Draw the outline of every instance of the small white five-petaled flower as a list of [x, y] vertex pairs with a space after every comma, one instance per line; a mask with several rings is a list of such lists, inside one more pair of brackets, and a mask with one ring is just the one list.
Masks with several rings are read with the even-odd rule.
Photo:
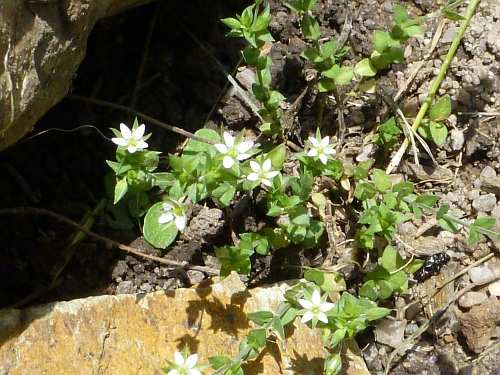
[[112, 138], [111, 141], [119, 146], [127, 147], [128, 153], [134, 153], [138, 150], [146, 149], [148, 145], [145, 141], [144, 133], [145, 131], [145, 125], [143, 124], [139, 126], [134, 130], [129, 129], [124, 123], [120, 123], [120, 129], [121, 137]]
[[310, 300], [306, 299], [299, 299], [298, 301], [303, 308], [307, 310], [300, 321], [303, 323], [313, 320], [313, 325], [315, 325], [315, 320], [318, 320], [324, 323], [328, 323], [328, 319], [325, 313], [330, 310], [334, 307], [334, 303], [326, 302], [326, 294], [323, 299], [317, 289], [313, 291]]
[[228, 132], [224, 131], [223, 133], [224, 143], [219, 143], [214, 145], [219, 152], [224, 155], [223, 162], [223, 166], [228, 169], [232, 167], [237, 162], [248, 158], [252, 155], [246, 153], [253, 147], [254, 143], [251, 141], [236, 141]]
[[328, 160], [328, 155], [333, 155], [337, 152], [332, 148], [336, 145], [329, 145], [329, 136], [322, 138], [318, 132], [316, 138], [312, 137], [308, 137], [309, 142], [311, 143], [311, 147], [307, 155], [311, 157], [318, 157], [323, 164], [326, 165]]
[[177, 200], [171, 199], [166, 200], [163, 204], [163, 208], [165, 212], [157, 219], [160, 224], [165, 224], [169, 223], [173, 221], [175, 225], [179, 231], [183, 231], [185, 229], [187, 221], [187, 216], [188, 204], [184, 202], [185, 197], [181, 197], [181, 198]]
[[266, 159], [261, 165], [255, 161], [250, 161], [250, 166], [253, 172], [248, 175], [247, 178], [250, 181], [259, 181], [263, 184], [267, 186], [271, 187], [272, 185], [271, 179], [278, 175], [279, 171], [271, 171], [272, 164], [271, 159]]
[[168, 372], [167, 375], [202, 375], [202, 373], [195, 368], [198, 357], [198, 355], [194, 354], [184, 359], [183, 355], [177, 351], [175, 351], [174, 354], [175, 365], [176, 367]]

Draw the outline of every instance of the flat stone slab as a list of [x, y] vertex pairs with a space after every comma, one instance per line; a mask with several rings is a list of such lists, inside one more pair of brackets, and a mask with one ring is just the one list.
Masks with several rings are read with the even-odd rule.
[[[16, 375], [25, 374], [69, 374], [73, 375], [110, 374], [160, 375], [167, 364], [166, 359], [173, 361], [173, 353], [182, 349], [187, 343], [190, 354], [197, 353], [199, 357], [198, 363], [208, 363], [208, 357], [216, 355], [236, 356], [239, 343], [254, 325], [245, 315], [249, 312], [265, 310], [276, 311], [286, 289], [286, 284], [246, 290], [236, 274], [232, 274], [222, 282], [211, 281], [211, 285], [195, 288], [140, 295], [101, 296], [56, 303], [20, 310], [0, 310], [0, 374]], [[286, 329], [286, 341], [269, 341], [264, 353], [244, 366], [245, 374], [323, 374], [323, 362], [328, 353], [323, 347], [320, 332], [311, 329], [297, 318], [292, 327]], [[370, 375], [353, 340], [351, 347], [344, 354], [346, 374]], [[206, 374], [214, 372], [209, 369], [204, 369]]]

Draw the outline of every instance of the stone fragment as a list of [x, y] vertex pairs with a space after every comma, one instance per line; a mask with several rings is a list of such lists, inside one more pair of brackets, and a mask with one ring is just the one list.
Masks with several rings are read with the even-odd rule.
[[491, 295], [494, 296], [499, 297], [500, 295], [500, 281], [495, 281], [497, 282], [492, 283], [488, 286], [488, 290]]
[[489, 343], [491, 335], [495, 328], [500, 322], [500, 300], [489, 300], [484, 303], [474, 307], [468, 312], [463, 314], [459, 317], [459, 321], [462, 327], [462, 331], [466, 339], [469, 348], [476, 353], [480, 353]]
[[488, 296], [484, 293], [478, 292], [467, 292], [461, 297], [460, 298], [458, 302], [460, 307], [464, 308], [465, 309], [469, 309], [484, 302], [488, 300]]
[[491, 212], [495, 206], [497, 202], [497, 200], [494, 194], [486, 194], [488, 195], [483, 195], [473, 200], [472, 205], [478, 212]]
[[492, 272], [488, 267], [473, 267], [468, 271], [470, 278], [473, 283], [480, 283], [485, 281], [493, 277], [493, 273]]
[[380, 321], [375, 330], [376, 341], [380, 343], [388, 345], [394, 348], [400, 347], [403, 341], [406, 324], [404, 321], [392, 320], [384, 318]]
[[[204, 285], [195, 289], [178, 289], [174, 291], [132, 295], [102, 296], [55, 303], [23, 310], [0, 310], [0, 374], [19, 375], [29, 374], [114, 375], [119, 374], [160, 375], [168, 360], [173, 361], [174, 350], [181, 351], [186, 343], [190, 354], [198, 353], [198, 364], [208, 363], [208, 357], [215, 355], [235, 356], [238, 351], [238, 344], [255, 325], [247, 317], [247, 313], [265, 310], [276, 311], [288, 286], [284, 284], [247, 290], [234, 272], [223, 281], [207, 280]], [[330, 354], [323, 346], [320, 331], [312, 329], [297, 318], [290, 329], [284, 329], [287, 336], [283, 342], [276, 340], [269, 341], [266, 354], [245, 363], [245, 374], [285, 374], [323, 374], [323, 361]], [[354, 340], [347, 342], [341, 356], [344, 363], [342, 374], [361, 375], [370, 375]]]

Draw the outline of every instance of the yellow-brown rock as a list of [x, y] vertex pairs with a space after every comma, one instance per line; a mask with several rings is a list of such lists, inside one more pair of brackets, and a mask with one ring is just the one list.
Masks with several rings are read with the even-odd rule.
[[[248, 312], [266, 310], [274, 311], [282, 300], [286, 285], [246, 290], [237, 275], [233, 274], [224, 280], [204, 287], [141, 295], [102, 296], [56, 303], [24, 310], [0, 310], [0, 374], [17, 375], [59, 374], [74, 375], [108, 374], [113, 375], [162, 375], [167, 359], [173, 361], [174, 350], [180, 351], [187, 343], [190, 354], [199, 353], [199, 363], [208, 363], [208, 356], [219, 355], [233, 356], [237, 354], [239, 342], [254, 325], [245, 317]], [[283, 342], [269, 342], [263, 354], [244, 366], [245, 374], [323, 374], [323, 359], [329, 354], [322, 346], [320, 334], [297, 320], [287, 332], [287, 339]], [[349, 351], [343, 358], [349, 361], [347, 374], [369, 374], [362, 359]]]

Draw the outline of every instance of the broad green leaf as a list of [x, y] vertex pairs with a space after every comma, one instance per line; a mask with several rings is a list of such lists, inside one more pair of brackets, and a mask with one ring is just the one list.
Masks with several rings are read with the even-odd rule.
[[280, 145], [272, 149], [265, 157], [271, 159], [272, 164], [273, 168], [280, 170], [281, 170], [282, 167], [286, 156], [286, 148], [285, 144], [280, 144]]
[[397, 63], [401, 63], [404, 59], [404, 54], [400, 47], [389, 47], [383, 54], [382, 52], [382, 57], [386, 60], [390, 62]]
[[119, 180], [116, 184], [114, 192], [114, 204], [118, 203], [123, 197], [126, 193], [128, 189], [127, 177], [122, 178], [124, 179]]
[[391, 272], [399, 268], [404, 262], [399, 253], [395, 248], [389, 245], [385, 248], [382, 256], [382, 260], [381, 265], [387, 270]]
[[469, 230], [468, 245], [471, 245], [477, 242], [479, 238], [479, 235], [476, 229], [475, 225], [470, 225]]
[[347, 329], [344, 327], [343, 327], [336, 330], [335, 331], [332, 336], [330, 343], [331, 347], [335, 347], [337, 345], [346, 337], [347, 333]]
[[281, 341], [283, 341], [285, 340], [285, 336], [284, 327], [280, 318], [279, 317], [275, 317], [273, 321], [272, 327], [275, 331]]
[[440, 219], [449, 211], [450, 207], [448, 204], [442, 204], [439, 208], [439, 209], [436, 215], [436, 219]]
[[317, 41], [321, 35], [321, 33], [319, 25], [315, 18], [308, 14], [305, 14], [303, 17], [301, 26], [302, 32], [304, 36], [307, 40]]
[[415, 199], [415, 203], [420, 203], [425, 205], [429, 207], [433, 207], [437, 202], [439, 199], [439, 197], [434, 195], [426, 194], [425, 195], [421, 195], [419, 196]]
[[387, 39], [387, 33], [383, 31], [379, 30], [375, 30], [373, 34], [374, 41], [374, 45], [375, 49], [379, 54], [383, 54], [384, 53], [388, 46]]
[[437, 146], [440, 146], [444, 144], [448, 135], [448, 130], [445, 124], [432, 121], [430, 121], [430, 131], [432, 138], [432, 139]]
[[476, 227], [477, 227], [489, 230], [492, 229], [496, 221], [496, 219], [491, 217], [482, 217], [484, 218], [479, 218], [474, 221], [473, 225]]
[[318, 88], [319, 92], [330, 92], [334, 90], [337, 86], [337, 85], [334, 80], [335, 79], [327, 78], [323, 78], [318, 81]]
[[375, 280], [368, 280], [368, 281], [364, 283], [362, 287], [359, 290], [359, 296], [362, 297], [367, 298], [373, 301], [375, 301], [377, 298], [376, 284]]
[[358, 199], [363, 201], [364, 200], [371, 198], [375, 196], [377, 190], [374, 184], [366, 182], [362, 182], [357, 184], [354, 192], [354, 196]]
[[411, 25], [413, 26], [408, 26], [403, 29], [406, 34], [411, 37], [418, 36], [424, 36], [425, 33], [424, 32], [423, 28], [417, 25]]
[[408, 13], [406, 9], [402, 6], [397, 4], [393, 4], [393, 11], [395, 23], [396, 25], [401, 26], [406, 22], [408, 21]]
[[446, 230], [453, 233], [458, 233], [458, 225], [454, 222], [450, 220], [443, 218], [442, 218], [438, 220], [438, 221], [441, 227]]
[[376, 75], [377, 73], [377, 69], [372, 65], [371, 60], [370, 58], [364, 58], [356, 64], [354, 69], [354, 73], [365, 77], [372, 77]]
[[237, 19], [233, 18], [229, 17], [231, 18], [227, 18], [221, 19], [221, 23], [222, 22], [226, 25], [232, 29], [237, 29], [241, 28], [241, 24]]
[[399, 182], [393, 186], [393, 191], [397, 193], [398, 193], [398, 199], [400, 199], [400, 200], [404, 197], [408, 196], [410, 194], [414, 191], [414, 184], [410, 182]]
[[419, 259], [413, 259], [413, 260], [409, 262], [409, 263], [404, 269], [404, 270], [407, 274], [411, 274], [415, 272], [422, 267], [423, 263], [423, 261]]
[[208, 360], [211, 366], [216, 370], [226, 365], [231, 363], [231, 359], [225, 356], [221, 356], [223, 355], [219, 356], [213, 356], [208, 358]]
[[274, 316], [274, 314], [269, 311], [261, 311], [257, 312], [251, 312], [247, 314], [247, 317], [251, 320], [256, 324], [260, 326], [263, 326], [267, 324]]
[[441, 121], [446, 119], [450, 116], [451, 112], [451, 98], [447, 95], [438, 99], [434, 105], [431, 108], [429, 112], [429, 118], [434, 121]]
[[173, 221], [166, 224], [160, 224], [158, 221], [159, 217], [164, 213], [163, 202], [158, 202], [151, 207], [147, 213], [145, 218], [143, 231], [145, 239], [151, 244], [157, 248], [164, 249], [174, 241], [178, 234], [178, 230]]
[[375, 308], [371, 308], [366, 314], [366, 320], [371, 321], [377, 320], [382, 318], [388, 315], [391, 311], [390, 309], [377, 307]]
[[389, 175], [388, 175], [382, 170], [378, 169], [374, 169], [373, 174], [374, 185], [379, 192], [383, 193], [392, 187], [392, 181]]

